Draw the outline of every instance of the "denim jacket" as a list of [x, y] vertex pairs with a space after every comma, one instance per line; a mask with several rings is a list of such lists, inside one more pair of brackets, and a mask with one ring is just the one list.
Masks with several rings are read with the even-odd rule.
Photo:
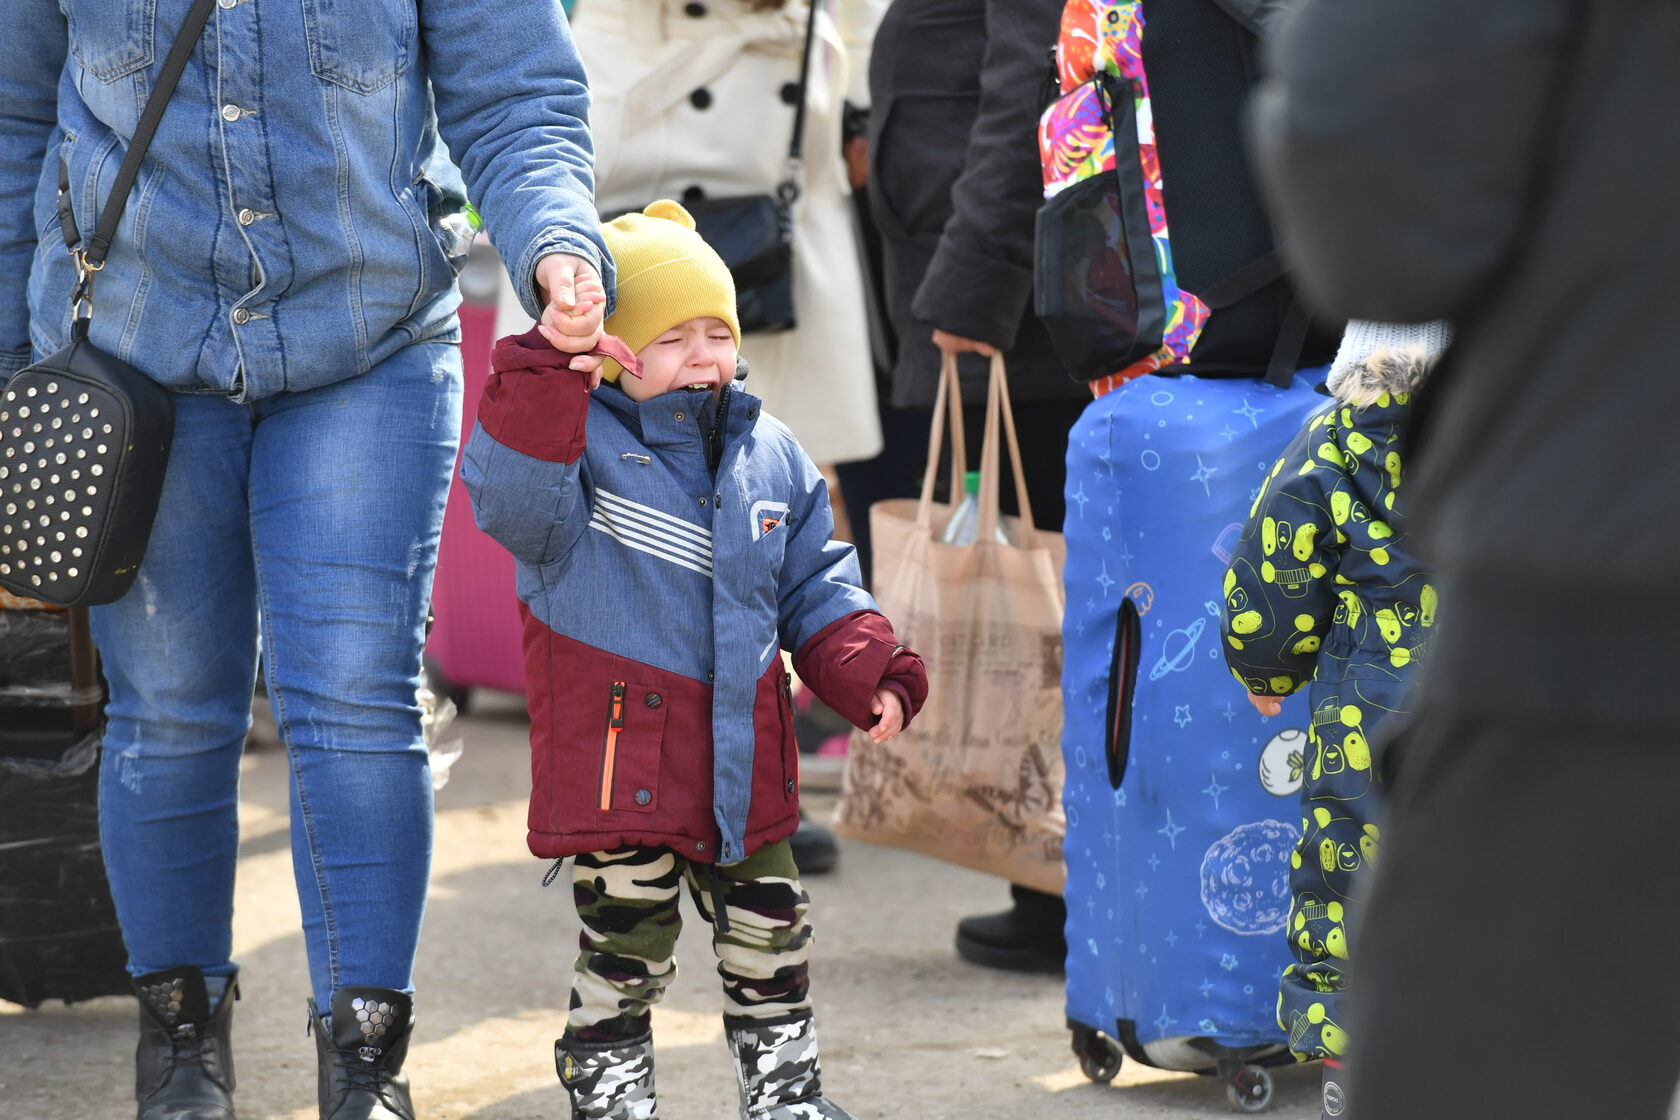
[[[327, 384], [363, 372], [413, 340], [453, 337], [459, 238], [451, 229], [452, 158], [529, 312], [539, 311], [532, 270], [541, 255], [567, 251], [593, 261], [612, 291], [612, 275], [594, 210], [588, 91], [559, 0], [218, 0], [142, 166], [94, 296], [91, 340], [173, 389], [255, 398]], [[83, 238], [92, 233], [145, 102], [191, 0], [11, 0], [0, 45], [0, 379], [66, 341], [75, 273], [61, 234], [57, 197], [61, 177]]]

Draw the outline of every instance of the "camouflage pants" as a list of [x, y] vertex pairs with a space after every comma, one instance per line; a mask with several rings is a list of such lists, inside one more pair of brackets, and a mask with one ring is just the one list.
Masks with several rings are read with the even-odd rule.
[[[809, 1009], [808, 959], [811, 930], [806, 921], [809, 899], [800, 884], [787, 840], [764, 846], [740, 863], [720, 867], [695, 863], [669, 849], [634, 847], [581, 855], [573, 863], [574, 901], [583, 923], [566, 1035], [582, 1041], [605, 1042], [632, 1038], [648, 1030], [649, 1011], [675, 976], [674, 950], [681, 928], [679, 893], [684, 880], [699, 912], [712, 928], [712, 942], [723, 984], [725, 1016], [761, 1020]], [[714, 876], [729, 930], [720, 932], [714, 910]]]
[[1313, 719], [1301, 793], [1303, 811], [1302, 838], [1291, 860], [1290, 884], [1293, 898], [1286, 932], [1296, 961], [1281, 976], [1278, 1023], [1288, 1033], [1290, 1049], [1301, 1058], [1342, 1058], [1348, 1045], [1345, 1009], [1347, 971], [1359, 918], [1379, 851], [1378, 809], [1382, 792], [1372, 745], [1382, 746], [1400, 720], [1406, 689], [1405, 682], [1358, 679], [1312, 686]]

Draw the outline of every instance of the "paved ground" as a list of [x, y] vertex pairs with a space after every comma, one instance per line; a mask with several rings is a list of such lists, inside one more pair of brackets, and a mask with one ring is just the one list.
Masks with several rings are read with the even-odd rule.
[[[1218, 1084], [1127, 1064], [1113, 1086], [1094, 1086], [1081, 1075], [1068, 1047], [1059, 979], [1009, 976], [966, 966], [950, 951], [951, 926], [963, 914], [1000, 907], [1007, 895], [999, 882], [904, 853], [849, 843], [837, 873], [810, 879], [817, 944], [813, 975], [830, 1094], [862, 1120], [1118, 1120], [1230, 1116]], [[539, 888], [543, 867], [524, 851], [525, 724], [521, 708], [505, 698], [483, 696], [475, 714], [456, 723], [468, 747], [440, 798], [433, 886], [418, 972], [420, 1021], [409, 1063], [423, 1120], [566, 1120], [567, 1110], [552, 1068], [551, 1043], [563, 1023], [577, 926], [561, 888]], [[314, 1046], [304, 1033], [305, 968], [286, 837], [283, 757], [270, 747], [251, 751], [245, 763], [242, 860], [235, 934], [244, 994], [235, 1023], [242, 1120], [313, 1120]], [[133, 1003], [112, 999], [27, 1012], [0, 1004], [0, 1116], [8, 1120], [100, 1120], [132, 1117]], [[716, 983], [706, 942], [691, 935], [678, 952], [683, 975], [654, 1018], [664, 1120], [728, 1120], [735, 1115], [733, 1082], [718, 1020]], [[1316, 1118], [1316, 1070], [1292, 1068], [1278, 1075], [1277, 1120]], [[807, 804], [826, 812], [830, 800], [817, 794]]]

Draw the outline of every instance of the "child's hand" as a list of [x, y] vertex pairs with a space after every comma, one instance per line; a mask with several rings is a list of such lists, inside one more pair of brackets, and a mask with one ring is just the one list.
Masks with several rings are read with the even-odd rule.
[[1282, 706], [1283, 698], [1272, 696], [1263, 696], [1252, 693], [1246, 693], [1248, 700], [1260, 715], [1264, 717], [1273, 717], [1279, 714]]
[[904, 728], [904, 717], [902, 704], [896, 692], [884, 687], [875, 691], [870, 710], [879, 717], [876, 723], [867, 731], [872, 743], [880, 744], [892, 739]]
[[[582, 355], [595, 348], [601, 338], [606, 296], [604, 286], [590, 263], [581, 257], [555, 252], [539, 259], [535, 268], [537, 286], [545, 304], [538, 326], [539, 333], [559, 351]], [[600, 368], [600, 358], [575, 359], [571, 367], [590, 374]]]

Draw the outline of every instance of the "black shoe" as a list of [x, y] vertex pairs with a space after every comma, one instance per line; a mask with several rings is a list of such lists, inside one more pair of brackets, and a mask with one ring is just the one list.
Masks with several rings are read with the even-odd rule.
[[320, 1120], [415, 1120], [406, 1077], [401, 1073], [413, 1022], [412, 997], [397, 990], [374, 987], [348, 987], [333, 994], [331, 1023], [324, 1022], [312, 998], [308, 1003], [311, 1027], [315, 1036], [318, 1055], [318, 1099]]
[[958, 923], [955, 939], [957, 954], [969, 962], [994, 969], [1035, 973], [1060, 974], [1064, 972], [1066, 952], [1065, 935], [1066, 911], [1063, 898], [1018, 886], [1012, 886], [1014, 905], [1008, 911], [965, 918]]
[[831, 830], [810, 818], [800, 808], [798, 826], [790, 841], [793, 858], [801, 876], [821, 874], [832, 870], [838, 862], [839, 850], [837, 839]]
[[232, 1003], [238, 998], [235, 979], [229, 976], [227, 986], [215, 1007], [211, 1008], [203, 973], [195, 967], [185, 966], [142, 975], [133, 980], [140, 1003], [140, 1039], [136, 1053], [138, 1120], [236, 1120], [232, 1096], [235, 1080], [230, 1047]]

